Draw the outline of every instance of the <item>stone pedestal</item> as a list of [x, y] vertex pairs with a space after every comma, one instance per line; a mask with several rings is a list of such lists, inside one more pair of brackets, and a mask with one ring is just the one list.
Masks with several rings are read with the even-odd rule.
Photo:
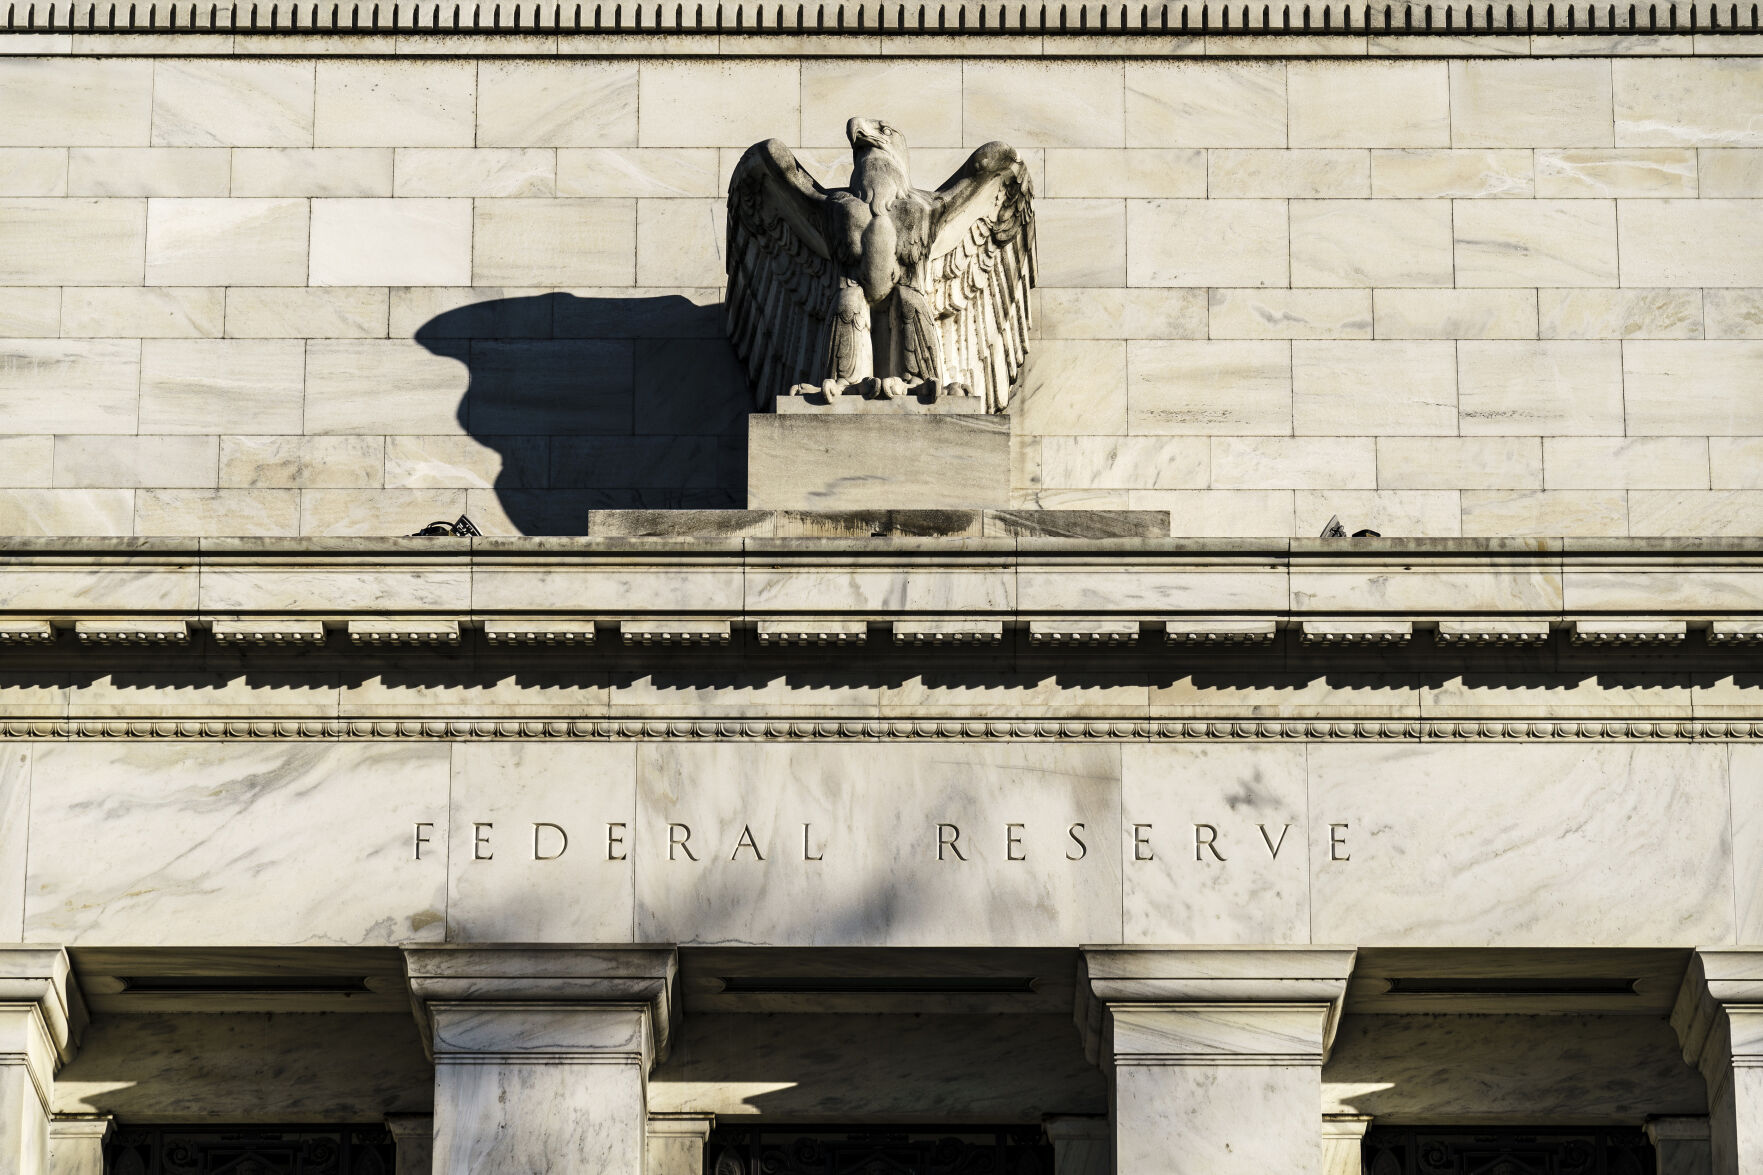
[[1323, 1170], [1318, 1111], [1321, 1095], [1320, 1070], [1336, 1027], [1355, 952], [1330, 948], [1228, 949], [1089, 948], [1085, 950], [1077, 1013], [1090, 1055], [1110, 1074], [1114, 1161], [1116, 1175], [1316, 1175]]
[[433, 1168], [433, 1119], [432, 1115], [397, 1114], [386, 1116], [386, 1125], [394, 1140], [394, 1175], [429, 1175]]
[[714, 1115], [693, 1113], [672, 1113], [649, 1116], [647, 1130], [647, 1146], [646, 1175], [703, 1175], [705, 1147], [715, 1120]]
[[1091, 1116], [1054, 1116], [1043, 1121], [1043, 1128], [1054, 1150], [1054, 1175], [1112, 1175], [1112, 1138], [1107, 1118]]
[[1697, 952], [1690, 963], [1671, 1018], [1687, 1062], [1699, 1068], [1707, 1084], [1709, 1110], [1709, 1148], [1713, 1175], [1763, 1175], [1763, 951], [1715, 950]]
[[113, 1127], [113, 1119], [107, 1115], [57, 1116], [49, 1121], [51, 1175], [105, 1175], [104, 1144]]
[[66, 953], [58, 947], [0, 947], [0, 1170], [25, 1175], [50, 1175], [50, 1124], [54, 1073], [73, 1056], [86, 1018]]
[[436, 1066], [433, 1175], [526, 1175], [539, 1170], [593, 1172], [597, 1175], [644, 1175], [647, 1077], [655, 1061], [664, 1055], [672, 1032], [677, 956], [673, 948], [471, 947], [406, 947], [410, 986]]
[[1363, 1115], [1325, 1114], [1322, 1123], [1323, 1175], [1363, 1175], [1363, 1139], [1373, 1118]]
[[1702, 1116], [1671, 1116], [1649, 1119], [1645, 1125], [1646, 1132], [1655, 1149], [1657, 1161], [1657, 1175], [1710, 1175], [1712, 1168], [1709, 1118]]
[[875, 509], [969, 509], [1005, 507], [1009, 502], [1011, 461], [1010, 420], [1004, 416], [895, 410], [884, 407], [870, 411], [755, 414], [749, 418], [747, 504], [750, 509], [832, 510]]

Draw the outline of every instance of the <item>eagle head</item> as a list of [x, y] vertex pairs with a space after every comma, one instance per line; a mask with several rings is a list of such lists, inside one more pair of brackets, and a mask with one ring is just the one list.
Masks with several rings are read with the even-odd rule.
[[860, 152], [866, 148], [880, 149], [904, 161], [906, 157], [906, 141], [900, 131], [879, 119], [855, 117], [848, 120], [846, 132], [854, 151]]

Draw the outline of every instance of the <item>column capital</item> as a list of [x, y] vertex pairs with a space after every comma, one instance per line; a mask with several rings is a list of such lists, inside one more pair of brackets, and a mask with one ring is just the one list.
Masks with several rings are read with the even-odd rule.
[[71, 1059], [77, 1049], [87, 1021], [87, 1013], [65, 949], [57, 946], [8, 946], [0, 946], [0, 1004], [31, 1005], [40, 1018], [47, 1042], [55, 1055], [57, 1067]]
[[1112, 1139], [1112, 1130], [1106, 1116], [1094, 1115], [1050, 1115], [1042, 1118], [1042, 1127], [1050, 1142], [1056, 1143], [1068, 1141], [1097, 1141], [1106, 1142]]
[[1678, 1035], [1686, 1062], [1700, 1069], [1708, 1082], [1711, 1096], [1733, 1067], [1763, 1067], [1763, 950], [1697, 950], [1691, 957], [1669, 1021]]
[[1648, 1139], [1656, 1148], [1666, 1142], [1691, 1142], [1708, 1143], [1711, 1137], [1711, 1127], [1708, 1115], [1693, 1116], [1660, 1116], [1647, 1119], [1643, 1126]]
[[677, 978], [677, 948], [670, 946], [435, 945], [405, 946], [404, 953], [412, 1002], [428, 1048], [435, 1049], [437, 1008], [554, 1010], [634, 1009], [645, 1013], [650, 1064], [666, 1057], [678, 1021]]
[[[1163, 947], [1085, 946], [1080, 951], [1076, 1017], [1090, 1061], [1107, 1065], [1132, 1055], [1148, 1064], [1227, 1064], [1237, 1057], [1322, 1062], [1335, 1036], [1356, 949], [1326, 947]], [[1158, 1015], [1181, 1011], [1206, 1014], [1212, 1023], [1204, 1038], [1160, 1042], [1153, 1022]], [[1262, 1013], [1273, 1014], [1288, 1023], [1275, 1025]]]
[[646, 1132], [651, 1138], [664, 1137], [694, 1140], [701, 1144], [707, 1141], [714, 1126], [716, 1118], [715, 1114], [704, 1112], [661, 1112], [648, 1114]]

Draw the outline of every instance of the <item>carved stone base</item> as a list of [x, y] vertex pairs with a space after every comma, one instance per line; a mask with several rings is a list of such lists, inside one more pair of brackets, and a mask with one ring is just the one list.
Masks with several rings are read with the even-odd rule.
[[1010, 422], [1008, 417], [983, 415], [937, 415], [899, 411], [829, 414], [823, 405], [818, 414], [751, 415], [748, 438], [748, 508], [831, 510], [879, 508], [909, 509], [1002, 507], [1008, 504], [1010, 481]]

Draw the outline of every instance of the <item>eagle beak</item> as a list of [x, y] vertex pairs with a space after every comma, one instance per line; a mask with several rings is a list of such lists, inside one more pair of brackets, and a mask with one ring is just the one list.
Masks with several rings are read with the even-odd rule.
[[887, 141], [872, 130], [874, 124], [870, 120], [859, 118], [851, 118], [847, 125], [847, 136], [853, 147], [861, 143], [880, 148], [887, 148]]

